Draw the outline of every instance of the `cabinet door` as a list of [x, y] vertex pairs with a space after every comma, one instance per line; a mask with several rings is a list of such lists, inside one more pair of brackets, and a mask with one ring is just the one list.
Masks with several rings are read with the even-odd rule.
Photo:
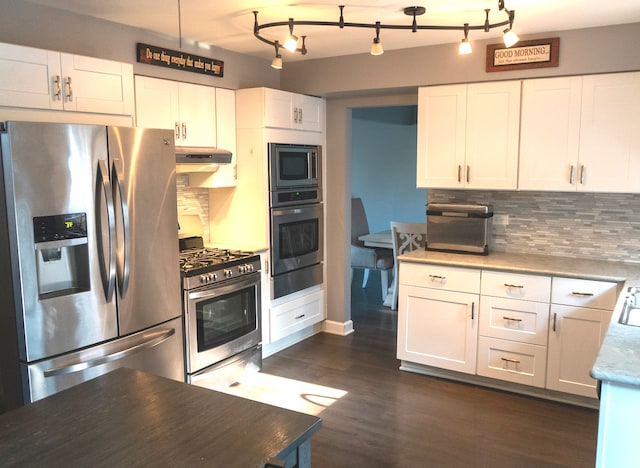
[[520, 81], [515, 81], [469, 84], [467, 94], [466, 141], [466, 163], [465, 176], [467, 188], [482, 189], [517, 189], [517, 182], [520, 112]]
[[217, 147], [216, 124], [216, 103], [215, 88], [207, 86], [184, 83], [179, 82], [178, 86], [180, 113], [181, 139], [175, 143], [181, 146]]
[[218, 187], [231, 187], [236, 186], [236, 157], [236, 121], [235, 98], [235, 91], [226, 89], [216, 88], [216, 113], [217, 135], [217, 145], [219, 148], [226, 149], [232, 152], [232, 160], [230, 164], [224, 164], [220, 165], [213, 178], [213, 188]]
[[417, 186], [427, 188], [464, 188], [465, 148], [466, 128], [465, 130], [467, 85], [453, 85], [419, 88], [418, 104], [417, 153]]
[[0, 106], [40, 109], [62, 110], [62, 79], [60, 65], [60, 54], [56, 52], [8, 44], [0, 44]]
[[560, 77], [557, 78], [525, 80], [522, 85], [522, 105], [521, 114], [519, 188], [526, 190], [575, 190], [577, 185], [578, 156], [580, 133], [580, 118], [582, 81], [582, 77]]
[[269, 88], [265, 88], [264, 119], [266, 127], [285, 128], [292, 128], [293, 124], [294, 109], [293, 94], [288, 92], [273, 89]]
[[134, 82], [132, 65], [113, 61], [62, 53], [60, 54], [63, 78], [63, 100], [64, 110], [82, 112], [129, 115], [133, 115], [134, 107]]
[[578, 190], [587, 191], [622, 192], [640, 192], [640, 102], [640, 72], [602, 75], [583, 76], [583, 91], [579, 157], [580, 167]]
[[397, 357], [402, 360], [471, 374], [475, 374], [478, 330], [478, 295], [401, 285], [399, 291], [398, 320], [398, 342]]
[[321, 132], [324, 126], [324, 120], [323, 103], [322, 99], [311, 96], [303, 95], [296, 95], [296, 106], [298, 110], [297, 119], [297, 126], [294, 128], [298, 128], [301, 130]]
[[558, 305], [552, 304], [549, 328], [548, 357], [547, 368], [547, 388], [588, 397], [597, 398], [596, 388], [598, 382], [590, 376], [590, 371], [593, 366], [606, 332], [610, 318], [611, 312], [603, 310]]
[[141, 76], [135, 76], [135, 83], [136, 107], [136, 124], [138, 127], [172, 129], [175, 131], [176, 143], [180, 135], [179, 99], [177, 82]]

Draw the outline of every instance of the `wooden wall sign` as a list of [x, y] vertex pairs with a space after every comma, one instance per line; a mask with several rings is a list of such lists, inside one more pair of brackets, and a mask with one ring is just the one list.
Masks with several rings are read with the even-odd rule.
[[520, 41], [517, 45], [507, 48], [502, 44], [495, 44], [487, 45], [486, 68], [486, 72], [492, 72], [510, 70], [528, 69], [550, 67], [557, 67], [559, 62], [559, 38], [550, 38], [546, 39], [524, 41]]
[[167, 68], [177, 69], [219, 77], [223, 77], [224, 67], [224, 62], [219, 60], [168, 49], [142, 43], [137, 43], [137, 62], [160, 66]]

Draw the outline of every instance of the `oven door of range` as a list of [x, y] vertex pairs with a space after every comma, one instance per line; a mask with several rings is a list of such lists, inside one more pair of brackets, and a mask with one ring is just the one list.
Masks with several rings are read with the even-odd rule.
[[275, 276], [323, 262], [323, 203], [317, 203], [308, 205], [300, 205], [289, 207], [271, 208], [271, 215], [271, 261], [271, 275]]
[[192, 374], [260, 344], [261, 336], [260, 273], [257, 272], [218, 284], [210, 285], [184, 292], [185, 308], [185, 333], [187, 373]]

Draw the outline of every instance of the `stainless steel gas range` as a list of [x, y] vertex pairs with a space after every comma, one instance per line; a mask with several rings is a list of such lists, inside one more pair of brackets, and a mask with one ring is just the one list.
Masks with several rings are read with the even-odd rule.
[[204, 247], [202, 237], [181, 239], [180, 265], [182, 280], [187, 382], [213, 389], [223, 388], [237, 382], [245, 372], [260, 370], [262, 365], [260, 287], [260, 257], [252, 252]]

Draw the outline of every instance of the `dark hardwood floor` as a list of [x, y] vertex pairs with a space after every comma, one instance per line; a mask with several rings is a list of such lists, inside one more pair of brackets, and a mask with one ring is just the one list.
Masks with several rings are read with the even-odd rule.
[[367, 289], [360, 289], [361, 276], [355, 275], [352, 290], [352, 317], [356, 333], [343, 337], [322, 333], [266, 359], [263, 372], [344, 390], [349, 393], [320, 413], [324, 427], [312, 437], [312, 465], [317, 468], [330, 467], [593, 467], [595, 462], [598, 411], [401, 371], [396, 357], [396, 315], [381, 305], [379, 276], [372, 272]]

